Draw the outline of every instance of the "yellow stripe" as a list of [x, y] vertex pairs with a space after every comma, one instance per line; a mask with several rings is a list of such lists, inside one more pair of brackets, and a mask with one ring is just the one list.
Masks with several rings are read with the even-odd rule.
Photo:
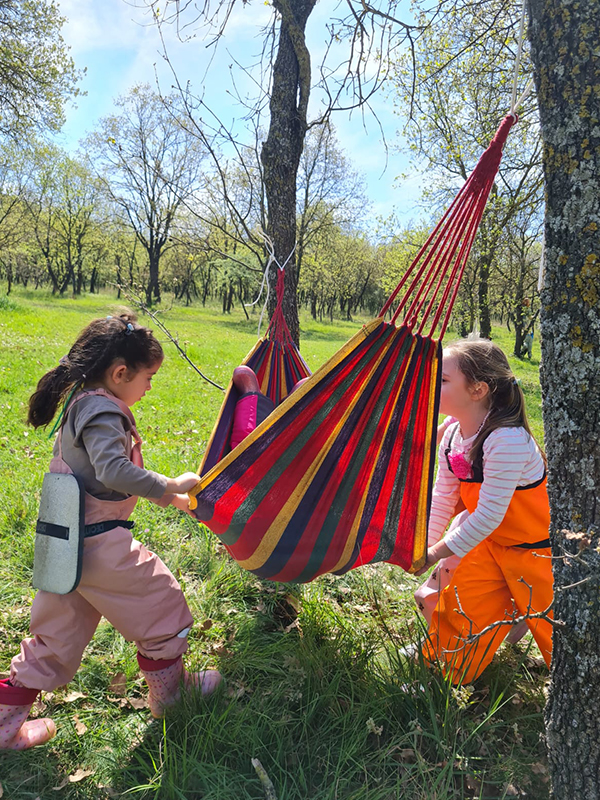
[[[348, 561], [356, 543], [360, 523], [369, 491], [374, 475], [374, 469], [372, 469], [370, 475], [369, 480], [362, 495], [360, 505], [353, 523], [351, 529], [348, 539], [341, 557], [331, 572], [334, 572], [343, 567]], [[394, 407], [398, 400], [398, 397], [402, 389], [406, 375], [416, 344], [414, 336], [412, 345], [406, 359], [406, 363], [403, 375], [401, 380], [397, 385], [396, 398], [394, 402]], [[374, 464], [377, 465], [391, 421], [393, 414], [393, 408], [381, 439]]]
[[[385, 324], [382, 319], [376, 318], [368, 323], [356, 334], [333, 356], [300, 387], [293, 394], [288, 396], [260, 425], [233, 450], [229, 453], [208, 472], [199, 481], [188, 494], [193, 497], [209, 485], [217, 477], [260, 436], [274, 424], [308, 392], [365, 340], [374, 330]], [[250, 357], [259, 345], [259, 342], [246, 358]], [[209, 444], [215, 436], [213, 431]], [[223, 411], [224, 403], [220, 410]]]
[[434, 341], [435, 350], [433, 359], [431, 363], [431, 373], [432, 377], [429, 397], [425, 447], [419, 495], [413, 552], [412, 565], [409, 571], [413, 572], [419, 569], [425, 564], [426, 556], [427, 528], [427, 502], [429, 487], [429, 473], [431, 461], [431, 446], [434, 433], [434, 413], [436, 394], [436, 377], [439, 358], [438, 355], [437, 342]]
[[[334, 429], [312, 463], [308, 468], [273, 522], [264, 535], [255, 551], [248, 559], [238, 562], [242, 568], [251, 570], [261, 568], [271, 555], [303, 497], [307, 489], [330, 450], [340, 431], [360, 399], [360, 390], [358, 390]], [[368, 382], [380, 364], [394, 339], [390, 338], [385, 349], [380, 353], [377, 360], [364, 378], [362, 386]], [[354, 531], [354, 541], [357, 535]]]

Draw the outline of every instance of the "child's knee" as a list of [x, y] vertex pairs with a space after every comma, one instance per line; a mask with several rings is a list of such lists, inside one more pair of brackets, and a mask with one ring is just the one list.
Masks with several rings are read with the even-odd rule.
[[234, 369], [232, 378], [234, 386], [236, 387], [241, 394], [251, 393], [260, 391], [260, 388], [257, 377], [253, 370], [247, 366], [243, 365]]

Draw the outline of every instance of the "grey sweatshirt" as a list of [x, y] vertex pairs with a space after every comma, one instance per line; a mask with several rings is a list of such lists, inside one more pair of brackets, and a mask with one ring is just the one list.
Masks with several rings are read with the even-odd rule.
[[[135, 466], [130, 460], [131, 450], [131, 438], [128, 434], [132, 426], [129, 419], [116, 403], [100, 395], [92, 395], [79, 400], [69, 411], [62, 428], [62, 456], [73, 472], [83, 481], [86, 491], [97, 498], [110, 501], [121, 500], [130, 495], [156, 499], [161, 498], [166, 490], [167, 476]], [[54, 455], [58, 456], [58, 439], [54, 446]]]

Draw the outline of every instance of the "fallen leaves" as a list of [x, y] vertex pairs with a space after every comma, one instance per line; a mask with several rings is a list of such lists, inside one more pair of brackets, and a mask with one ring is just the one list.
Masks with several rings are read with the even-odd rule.
[[94, 774], [94, 770], [86, 770], [82, 768], [78, 768], [74, 773], [64, 778], [63, 780], [59, 785], [52, 787], [52, 791], [60, 791], [71, 783], [77, 783]]
[[79, 768], [76, 772], [68, 777], [68, 781], [71, 783], [79, 782], [95, 773], [93, 770], [84, 770]]
[[71, 691], [61, 699], [56, 700], [57, 704], [62, 702], [63, 703], [71, 703], [75, 702], [80, 699], [84, 699], [88, 697], [83, 693], [75, 691]]
[[127, 691], [126, 677], [124, 673], [120, 672], [112, 676], [109, 686], [109, 690], [114, 694], [118, 696], [122, 696], [126, 695]]
[[144, 709], [149, 708], [149, 704], [146, 698], [127, 698], [129, 705], [136, 710], [140, 710]]
[[147, 699], [143, 698], [122, 696], [116, 697], [107, 696], [107, 700], [121, 708], [125, 708], [129, 706], [135, 710], [140, 710], [148, 708], [149, 706]]
[[73, 719], [75, 730], [78, 736], [82, 736], [86, 733], [88, 729], [86, 725], [80, 719], [78, 715], [75, 715]]

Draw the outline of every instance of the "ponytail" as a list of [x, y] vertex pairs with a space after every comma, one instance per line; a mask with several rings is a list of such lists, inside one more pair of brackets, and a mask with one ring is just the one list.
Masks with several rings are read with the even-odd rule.
[[68, 365], [61, 362], [59, 365], [45, 374], [39, 381], [35, 392], [30, 396], [27, 422], [36, 428], [47, 425], [53, 419], [60, 401], [66, 394], [73, 382]]
[[40, 380], [35, 391], [30, 398], [27, 422], [37, 428], [48, 424], [52, 420], [61, 401], [87, 382], [94, 383], [102, 380], [109, 367], [117, 361], [121, 361], [133, 372], [160, 362], [163, 357], [163, 350], [150, 329], [137, 324], [135, 315], [128, 311], [118, 316], [95, 319], [81, 332], [67, 355], [61, 358], [59, 365], [45, 374]]

